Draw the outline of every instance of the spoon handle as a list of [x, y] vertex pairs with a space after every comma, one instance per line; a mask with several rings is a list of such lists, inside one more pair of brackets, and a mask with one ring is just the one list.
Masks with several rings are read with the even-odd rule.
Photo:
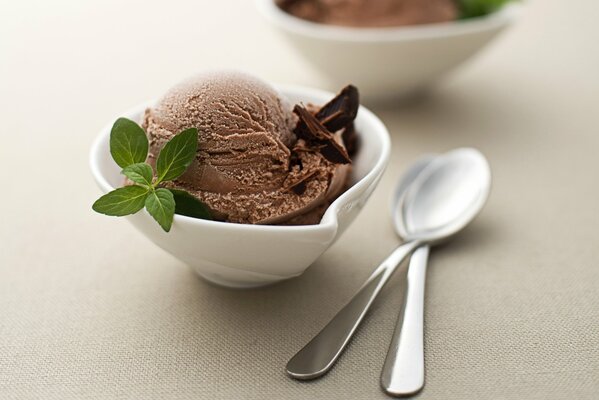
[[403, 260], [413, 252], [421, 243], [416, 241], [403, 244], [399, 247], [379, 265], [357, 293], [343, 309], [303, 348], [289, 361], [286, 367], [287, 373], [294, 378], [304, 380], [313, 379], [323, 375], [329, 370], [340, 355], [361, 322], [373, 302], [389, 278]]
[[424, 386], [423, 320], [424, 300], [425, 278], [429, 247], [425, 245], [417, 249], [412, 256], [408, 267], [406, 295], [403, 310], [399, 314], [396, 326], [381, 375], [381, 385], [385, 392], [392, 396], [404, 396], [413, 394], [419, 391]]

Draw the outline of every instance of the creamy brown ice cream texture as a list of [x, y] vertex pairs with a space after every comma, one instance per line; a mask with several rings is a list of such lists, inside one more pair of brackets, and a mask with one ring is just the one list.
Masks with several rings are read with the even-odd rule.
[[454, 0], [276, 0], [279, 7], [290, 14], [311, 21], [326, 24], [355, 27], [388, 27], [443, 22], [455, 20], [458, 16], [458, 9]]
[[293, 107], [266, 83], [248, 75], [235, 72], [204, 74], [182, 83], [172, 89], [153, 107], [146, 110], [143, 124], [150, 140], [150, 164], [155, 164], [155, 157], [166, 142], [182, 130], [194, 127], [198, 129], [199, 142], [196, 159], [183, 175], [171, 184], [192, 194], [208, 205], [216, 219], [232, 222], [258, 224], [297, 224], [318, 223], [327, 206], [345, 189], [351, 168], [350, 160], [336, 159], [325, 151], [334, 155], [345, 151], [341, 137], [345, 129], [335, 129], [334, 144], [311, 137], [298, 138], [295, 132], [301, 132], [298, 116], [292, 112]]

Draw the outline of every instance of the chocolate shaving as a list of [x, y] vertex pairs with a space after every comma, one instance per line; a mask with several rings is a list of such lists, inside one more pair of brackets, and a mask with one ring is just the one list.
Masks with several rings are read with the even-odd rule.
[[300, 171], [303, 170], [303, 164], [296, 150], [296, 148], [294, 148], [291, 154], [289, 165], [289, 171], [291, 171], [294, 167], [298, 167]]
[[334, 140], [327, 143], [320, 151], [323, 156], [328, 160], [336, 164], [348, 164], [352, 162], [347, 152], [344, 147], [340, 145]]
[[279, 8], [286, 9], [298, 3], [298, 0], [275, 0], [275, 2]]
[[351, 124], [357, 115], [359, 106], [359, 94], [357, 88], [352, 85], [347, 85], [340, 93], [327, 103], [316, 113], [316, 117], [329, 131], [334, 132], [346, 127]]
[[313, 172], [306, 174], [296, 181], [285, 187], [285, 190], [292, 191], [296, 194], [299, 195], [303, 194], [305, 191], [307, 186], [306, 182], [315, 175], [316, 175], [317, 171], [313, 171]]
[[342, 139], [345, 147], [350, 157], [353, 157], [356, 153], [357, 149], [359, 145], [358, 141], [359, 141], [358, 135], [356, 134], [355, 129], [353, 122], [343, 130], [342, 135]]
[[295, 105], [293, 112], [300, 118], [295, 129], [295, 133], [299, 139], [303, 139], [309, 143], [316, 141], [324, 141], [329, 139], [332, 135], [316, 118], [314, 115], [301, 105]]
[[290, 190], [292, 190], [295, 194], [300, 195], [302, 195], [305, 191], [307, 187], [305, 180], [300, 182], [299, 181], [296, 185], [291, 187]]
[[297, 137], [305, 140], [309, 146], [315, 146], [320, 147], [320, 152], [329, 162], [345, 164], [351, 163], [351, 160], [345, 148], [335, 140], [334, 134], [327, 129], [320, 121], [305, 108], [299, 105], [295, 105], [293, 112], [300, 118], [295, 130]]

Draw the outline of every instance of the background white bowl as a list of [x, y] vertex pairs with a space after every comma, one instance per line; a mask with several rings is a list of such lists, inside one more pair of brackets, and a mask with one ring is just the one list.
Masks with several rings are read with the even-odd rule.
[[256, 0], [258, 8], [263, 15], [286, 36], [291, 44], [298, 48], [301, 53], [326, 76], [332, 87], [341, 87], [348, 83], [352, 83], [359, 87], [364, 98], [369, 101], [404, 97], [430, 84], [472, 56], [500, 32], [517, 19], [521, 4], [510, 4], [490, 15], [484, 17], [445, 23], [391, 28], [349, 28], [315, 23], [292, 16], [276, 6], [273, 0]]
[[[300, 275], [336, 240], [355, 218], [378, 183], [388, 162], [390, 150], [389, 134], [381, 121], [370, 111], [362, 106], [355, 121], [356, 130], [362, 142], [353, 164], [353, 186], [332, 203], [318, 225], [296, 226], [272, 226], [250, 225], [209, 221], [176, 215], [170, 233], [165, 233], [145, 210], [136, 214], [126, 217], [135, 227], [157, 245], [189, 265], [202, 277], [218, 284], [230, 287], [253, 287], [268, 284]], [[90, 165], [92, 173], [101, 190], [105, 193], [123, 185], [123, 177], [117, 164], [112, 160], [109, 150], [109, 139], [112, 122], [102, 130], [92, 146], [90, 157]], [[318, 90], [296, 87], [282, 87], [281, 92], [293, 103], [308, 103], [323, 104], [332, 98], [334, 94]], [[123, 116], [139, 122], [149, 102], [123, 114]]]

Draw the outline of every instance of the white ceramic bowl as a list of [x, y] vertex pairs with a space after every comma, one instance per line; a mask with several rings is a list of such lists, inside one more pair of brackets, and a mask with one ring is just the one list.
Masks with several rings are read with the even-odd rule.
[[[356, 217], [377, 185], [388, 162], [390, 150], [390, 139], [384, 124], [370, 111], [361, 106], [355, 121], [356, 130], [361, 140], [360, 148], [353, 164], [353, 186], [332, 203], [318, 225], [294, 226], [273, 226], [249, 225], [202, 220], [176, 215], [170, 232], [165, 233], [145, 210], [136, 214], [126, 217], [137, 229], [156, 244], [193, 268], [199, 275], [212, 282], [229, 287], [254, 287], [272, 283], [300, 275], [334, 242]], [[109, 140], [112, 122], [102, 130], [92, 146], [90, 157], [91, 171], [101, 190], [106, 193], [122, 185], [123, 177], [117, 164], [112, 160], [109, 150]], [[296, 87], [281, 87], [279, 91], [293, 102], [323, 104], [332, 98], [334, 94], [318, 90]], [[139, 121], [149, 103], [137, 107], [121, 116]]]
[[430, 84], [472, 56], [501, 31], [515, 21], [521, 8], [520, 4], [511, 4], [488, 16], [446, 23], [390, 28], [350, 28], [313, 23], [293, 16], [283, 11], [275, 5], [274, 0], [256, 0], [258, 8], [263, 16], [279, 29], [296, 48], [326, 77], [332, 88], [341, 87], [348, 83], [354, 83], [366, 100], [383, 100], [405, 96]]

